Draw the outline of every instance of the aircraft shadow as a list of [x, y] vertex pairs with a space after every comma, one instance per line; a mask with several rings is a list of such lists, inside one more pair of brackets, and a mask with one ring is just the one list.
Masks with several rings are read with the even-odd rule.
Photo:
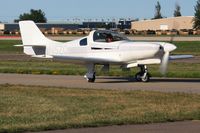
[[180, 79], [182, 78], [178, 79], [169, 79], [165, 78], [167, 79], [164, 78], [162, 79], [152, 79], [151, 82], [182, 82], [195, 83], [200, 83], [200, 79]]
[[[200, 83], [200, 79], [192, 79], [176, 78], [152, 78], [150, 81], [150, 83], [169, 82], [168, 83], [172, 82], [170, 83], [177, 82], [177, 83], [180, 82], [197, 83]], [[102, 81], [96, 82], [99, 83], [131, 83], [129, 82], [136, 83], [140, 83], [138, 82], [133, 78], [131, 77], [100, 77], [96, 79], [99, 80], [97, 79], [109, 80], [108, 81]], [[109, 81], [110, 80], [111, 80], [113, 81]]]
[[[127, 77], [99, 77], [99, 78], [97, 76], [97, 83], [127, 83], [132, 82], [137, 82], [135, 79], [130, 77], [131, 78]], [[99, 79], [106, 80], [104, 81], [100, 81], [98, 82], [98, 79]]]

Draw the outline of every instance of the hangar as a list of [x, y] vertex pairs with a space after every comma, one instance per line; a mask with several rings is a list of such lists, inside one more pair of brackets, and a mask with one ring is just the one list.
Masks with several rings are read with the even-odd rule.
[[156, 31], [160, 30], [164, 31], [169, 30], [174, 30], [174, 29], [179, 31], [180, 30], [189, 30], [193, 29], [193, 18], [195, 17], [191, 16], [183, 16], [179, 17], [175, 17], [159, 19], [150, 20], [146, 20], [136, 21], [131, 23], [131, 28], [132, 30], [143, 31], [151, 30]]

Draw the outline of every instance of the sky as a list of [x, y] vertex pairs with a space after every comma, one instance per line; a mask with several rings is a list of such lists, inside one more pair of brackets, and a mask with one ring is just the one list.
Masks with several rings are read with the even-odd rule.
[[149, 19], [154, 17], [155, 10], [155, 6], [158, 1], [160, 2], [162, 8], [161, 12], [164, 17], [172, 17], [175, 8], [175, 4], [178, 3], [181, 7], [181, 12], [183, 16], [194, 16], [194, 7], [196, 4], [196, 0], [0, 0], [1, 4], [0, 11], [0, 21], [7, 22], [11, 22], [15, 19], [17, 19], [20, 14], [31, 11], [29, 9], [42, 9], [45, 13], [48, 20], [64, 20], [77, 18], [82, 19], [103, 19], [126, 18], [130, 18]]

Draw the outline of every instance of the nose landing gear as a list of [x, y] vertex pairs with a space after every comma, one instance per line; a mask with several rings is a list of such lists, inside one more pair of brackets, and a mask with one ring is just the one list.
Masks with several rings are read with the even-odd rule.
[[141, 82], [149, 82], [150, 78], [150, 74], [148, 72], [147, 66], [145, 65], [140, 65], [137, 67], [140, 67], [140, 72], [138, 72], [135, 76], [136, 81]]

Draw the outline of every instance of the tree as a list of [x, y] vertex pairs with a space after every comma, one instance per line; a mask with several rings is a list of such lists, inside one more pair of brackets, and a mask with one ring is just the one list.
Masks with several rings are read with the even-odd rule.
[[178, 2], [175, 6], [174, 17], [177, 17], [182, 16], [181, 13], [180, 9], [181, 10], [180, 4], [179, 6]]
[[196, 6], [194, 7], [195, 11], [193, 22], [195, 22], [193, 24], [193, 28], [196, 29], [200, 29], [200, 0], [198, 0]]
[[160, 1], [157, 1], [157, 5], [155, 7], [155, 14], [154, 19], [158, 19], [163, 18], [161, 14], [161, 6], [159, 2]]
[[46, 23], [47, 21], [46, 16], [45, 18], [45, 14], [41, 9], [37, 10], [32, 9], [31, 8], [30, 13], [24, 13], [19, 16], [19, 19], [13, 21], [18, 22], [24, 20], [32, 20], [36, 23]]

